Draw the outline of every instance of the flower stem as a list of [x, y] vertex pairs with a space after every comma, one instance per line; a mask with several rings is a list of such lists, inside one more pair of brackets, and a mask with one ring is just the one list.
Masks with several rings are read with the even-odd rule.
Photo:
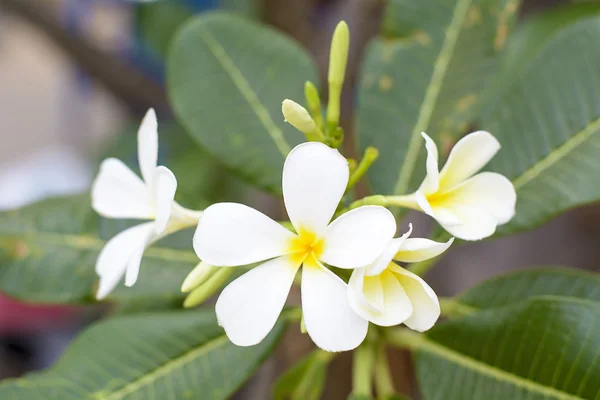
[[363, 177], [370, 167], [376, 160], [379, 156], [379, 150], [373, 147], [367, 147], [361, 160], [357, 167], [355, 168], [350, 176], [349, 181], [347, 186], [347, 190], [350, 189]]
[[396, 347], [413, 351], [419, 348], [423, 343], [425, 339], [424, 335], [420, 333], [415, 332], [405, 328], [399, 328], [387, 330], [385, 336], [386, 342]]
[[374, 368], [374, 372], [375, 386], [377, 394], [377, 398], [383, 400], [388, 398], [395, 393], [387, 356], [386, 347], [384, 343], [380, 343], [377, 350], [376, 358]]
[[373, 344], [367, 340], [354, 351], [352, 380], [353, 384], [352, 393], [357, 396], [370, 396], [372, 391], [372, 385], [373, 369], [375, 357], [375, 350]]
[[447, 317], [459, 317], [469, 315], [477, 311], [477, 309], [466, 304], [455, 298], [440, 298], [441, 314]]

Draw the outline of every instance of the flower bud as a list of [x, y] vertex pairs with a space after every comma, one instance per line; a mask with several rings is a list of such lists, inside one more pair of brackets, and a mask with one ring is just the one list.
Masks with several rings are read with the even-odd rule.
[[309, 140], [316, 141], [321, 141], [322, 133], [306, 109], [293, 101], [288, 99], [285, 99], [282, 104], [282, 112], [286, 121], [297, 129], [305, 134]]
[[186, 308], [190, 308], [200, 304], [209, 298], [226, 283], [228, 279], [233, 272], [233, 268], [224, 267], [220, 267], [202, 284], [193, 290], [184, 301], [183, 306]]
[[185, 279], [181, 287], [181, 291], [185, 293], [191, 291], [199, 286], [205, 282], [218, 268], [212, 265], [205, 262], [200, 262], [188, 275]]

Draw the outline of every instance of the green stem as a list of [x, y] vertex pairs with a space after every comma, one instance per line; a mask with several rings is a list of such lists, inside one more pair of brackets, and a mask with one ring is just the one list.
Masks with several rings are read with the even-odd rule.
[[391, 329], [386, 331], [386, 337], [385, 335], [386, 342], [396, 347], [413, 351], [418, 349], [422, 344], [425, 340], [425, 336], [421, 333], [415, 332], [406, 328], [398, 328], [396, 329]]
[[439, 299], [441, 310], [441, 315], [448, 317], [459, 317], [468, 315], [472, 314], [477, 311], [477, 309], [466, 304], [455, 298], [441, 298]]
[[371, 390], [372, 385], [373, 369], [375, 357], [374, 345], [368, 341], [366, 341], [354, 351], [352, 380], [353, 384], [353, 388], [352, 393], [358, 396], [370, 396], [372, 391]]
[[347, 186], [347, 190], [351, 189], [365, 174], [373, 163], [375, 162], [379, 155], [378, 149], [371, 147], [367, 147], [361, 160], [357, 167], [353, 171], [350, 176], [349, 181]]
[[395, 393], [387, 356], [386, 347], [382, 342], [378, 347], [374, 369], [375, 386], [378, 399], [383, 400], [388, 398]]
[[291, 307], [283, 310], [282, 315], [281, 313], [282, 318], [286, 319], [287, 321], [294, 322], [300, 321], [302, 317], [302, 311], [300, 307]]

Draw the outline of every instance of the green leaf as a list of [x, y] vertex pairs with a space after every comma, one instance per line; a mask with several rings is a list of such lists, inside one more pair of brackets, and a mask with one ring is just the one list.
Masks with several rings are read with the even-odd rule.
[[[7, 294], [27, 301], [51, 303], [76, 303], [92, 301], [97, 281], [95, 266], [97, 256], [107, 239], [127, 225], [122, 221], [102, 220], [91, 208], [88, 194], [71, 197], [49, 199], [18, 210], [0, 213], [0, 290]], [[162, 246], [170, 237], [145, 251], [138, 283], [129, 289], [120, 284], [110, 298], [117, 301], [145, 303], [151, 299], [155, 302], [159, 300], [170, 304], [181, 300], [180, 286], [185, 277], [199, 261], [191, 247], [192, 231], [182, 232], [177, 246], [185, 246], [188, 250], [181, 250]]]
[[0, 385], [0, 399], [45, 399], [76, 400], [89, 399], [118, 400], [141, 399], [193, 399], [216, 400], [229, 398], [271, 352], [284, 330], [284, 324], [280, 322], [261, 344], [251, 347], [238, 347], [229, 342], [222, 329], [217, 325], [214, 312], [210, 310], [132, 316], [117, 318], [96, 324], [77, 338], [57, 364], [46, 372], [29, 374], [25, 378], [6, 381]]
[[470, 289], [459, 297], [458, 301], [462, 304], [475, 309], [482, 309], [499, 307], [523, 301], [536, 296], [552, 295], [600, 302], [600, 274], [569, 268], [540, 268], [538, 269], [520, 270], [496, 277]]
[[595, 16], [581, 19], [556, 33], [544, 43], [543, 49], [518, 72], [518, 76], [504, 90], [493, 109], [482, 117], [481, 126], [494, 133], [503, 145], [502, 149], [492, 161], [489, 168], [505, 175], [511, 179], [517, 191], [517, 203], [516, 216], [501, 229], [501, 233], [511, 233], [533, 228], [560, 213], [580, 205], [600, 200], [600, 186], [595, 184], [600, 170], [600, 163], [597, 156], [600, 150], [600, 71], [600, 52], [593, 50], [600, 39], [600, 17]]
[[437, 325], [423, 337], [415, 335], [415, 359], [418, 380], [425, 400], [441, 399], [448, 400], [482, 399], [491, 400], [538, 400], [574, 400], [597, 399], [600, 388], [600, 304], [583, 300], [553, 297], [533, 299], [509, 306], [485, 311]]
[[360, 84], [358, 130], [360, 147], [374, 146], [382, 153], [368, 173], [373, 191], [383, 194], [404, 194], [417, 186], [425, 171], [424, 145], [420, 132], [425, 131], [441, 145], [441, 155], [446, 155], [455, 140], [466, 131], [476, 111], [488, 78], [496, 71], [498, 51], [502, 48], [515, 16], [519, 2], [514, 0], [431, 0], [416, 2], [409, 0], [393, 0], [388, 2], [385, 18], [383, 37], [373, 41], [367, 50]]
[[274, 386], [273, 397], [274, 400], [283, 400], [287, 399], [298, 400], [320, 400], [326, 383], [327, 368], [334, 354], [317, 349], [306, 356], [295, 365], [283, 374], [276, 382]]
[[284, 158], [292, 147], [303, 140], [303, 135], [285, 122], [281, 113], [281, 102], [288, 97], [300, 101], [303, 97], [303, 87], [306, 80], [316, 81], [317, 73], [315, 64], [306, 52], [295, 42], [272, 29], [233, 15], [221, 13], [208, 13], [190, 20], [178, 33], [171, 47], [167, 68], [169, 94], [178, 119], [195, 140], [240, 175], [262, 187], [277, 193], [281, 192], [281, 174]]

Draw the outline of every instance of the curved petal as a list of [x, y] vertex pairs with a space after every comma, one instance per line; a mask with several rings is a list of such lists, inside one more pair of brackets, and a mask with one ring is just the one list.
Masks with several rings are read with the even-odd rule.
[[[362, 292], [359, 292], [360, 286], [351, 278], [349, 285], [348, 296], [350, 304], [359, 315], [373, 323], [380, 326], [394, 326], [402, 323], [410, 317], [413, 311], [413, 308], [410, 300], [402, 286], [392, 272], [385, 270], [382, 274], [375, 276], [366, 276], [363, 283]], [[377, 307], [365, 307], [365, 303], [368, 305], [378, 304]], [[365, 300], [360, 300], [361, 295]]]
[[398, 261], [411, 263], [422, 261], [436, 257], [446, 251], [450, 247], [454, 240], [454, 238], [450, 238], [447, 242], [443, 243], [433, 241], [429, 239], [421, 238], [406, 239], [401, 245], [393, 258]]
[[289, 246], [295, 235], [262, 213], [244, 205], [235, 203], [218, 203], [207, 208], [200, 219], [193, 241], [194, 248], [199, 258], [212, 265], [230, 267], [250, 264], [283, 255], [288, 251]]
[[151, 107], [148, 111], [143, 119], [138, 132], [138, 160], [142, 176], [144, 180], [148, 185], [152, 185], [152, 181], [157, 164], [158, 150], [158, 125], [155, 111]]
[[347, 161], [338, 151], [318, 142], [308, 142], [295, 147], [288, 155], [285, 162], [283, 172], [283, 195], [288, 215], [296, 231], [307, 230], [321, 236], [331, 219], [345, 191], [349, 177], [349, 170]]
[[438, 149], [435, 143], [425, 132], [420, 133], [425, 140], [425, 143], [427, 152], [426, 169], [426, 176], [419, 189], [423, 193], [427, 195], [438, 191], [439, 185]]
[[460, 222], [456, 216], [449, 210], [438, 206], [435, 211], [427, 199], [421, 192], [417, 191], [415, 195], [416, 200], [419, 206], [424, 213], [434, 218], [439, 223], [444, 226], [449, 226], [458, 225]]
[[102, 162], [99, 173], [93, 183], [91, 195], [92, 199], [92, 207], [99, 214], [108, 218], [153, 219], [155, 215], [155, 208], [150, 194], [144, 182], [136, 175], [123, 163], [119, 159], [109, 158]]
[[368, 321], [354, 312], [348, 301], [346, 284], [340, 278], [311, 258], [304, 263], [302, 274], [301, 292], [303, 316], [307, 332], [317, 346], [326, 351], [335, 352], [351, 350], [359, 346], [365, 338], [368, 330]]
[[125, 285], [129, 287], [133, 286], [136, 282], [138, 278], [141, 263], [144, 251], [153, 243], [162, 237], [156, 233], [156, 226], [152, 231], [147, 234], [143, 241], [135, 250], [131, 255], [128, 261], [127, 266], [125, 277]]
[[324, 247], [320, 260], [337, 267], [349, 269], [363, 267], [374, 261], [383, 251], [393, 237], [396, 230], [395, 220], [390, 211], [380, 206], [363, 206], [350, 211], [337, 218], [332, 224], [328, 226], [323, 237]]
[[478, 208], [466, 206], [455, 206], [452, 210], [452, 212], [460, 222], [459, 224], [446, 225], [442, 223], [440, 223], [448, 233], [460, 239], [471, 241], [480, 240], [494, 234], [498, 224], [495, 218], [490, 213], [485, 210]]
[[373, 263], [366, 267], [365, 275], [369, 276], [373, 276], [378, 275], [386, 269], [388, 265], [392, 262], [396, 253], [398, 252], [405, 240], [409, 237], [412, 232], [412, 224], [409, 224], [409, 230], [405, 234], [398, 238], [392, 239], [384, 251], [377, 258]]
[[283, 308], [299, 265], [293, 264], [289, 257], [280, 257], [265, 263], [254, 268], [229, 284], [222, 292], [216, 303], [216, 312], [219, 325], [223, 327], [230, 340], [238, 346], [250, 346], [258, 344], [264, 339], [274, 326]]
[[139, 248], [145, 244], [146, 239], [154, 230], [154, 222], [148, 222], [127, 229], [121, 232], [109, 240], [101, 250], [96, 262], [96, 272], [100, 277], [100, 285], [96, 297], [99, 299], [104, 298], [116, 285], [125, 273], [130, 258]]
[[392, 270], [398, 280], [411, 301], [413, 310], [412, 315], [404, 323], [411, 329], [422, 332], [431, 328], [439, 318], [440, 314], [440, 308], [437, 296], [431, 287], [420, 277], [398, 266], [394, 266]]
[[507, 178], [500, 174], [491, 172], [483, 172], [472, 177], [461, 184], [447, 194], [444, 202], [448, 208], [452, 208], [453, 204], [459, 205], [476, 207], [488, 211], [496, 220], [499, 225], [507, 222], [515, 215], [516, 197], [516, 192], [513, 185]]
[[477, 131], [467, 135], [457, 142], [451, 151], [447, 161], [440, 173], [440, 189], [443, 190], [449, 189], [475, 174], [489, 162], [501, 147], [497, 139], [487, 131]]
[[170, 218], [174, 202], [174, 198], [177, 187], [177, 181], [173, 173], [167, 168], [163, 166], [160, 166], [155, 169], [153, 177], [153, 189], [156, 207], [156, 231], [159, 233], [163, 232], [166, 228]]

